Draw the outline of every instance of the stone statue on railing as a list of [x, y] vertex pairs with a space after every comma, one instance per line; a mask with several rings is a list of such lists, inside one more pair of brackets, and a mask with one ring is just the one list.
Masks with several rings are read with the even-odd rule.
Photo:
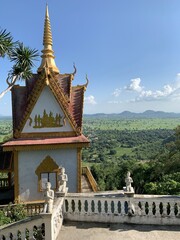
[[66, 173], [65, 175], [65, 168], [62, 167], [60, 170], [60, 172], [58, 178], [58, 191], [55, 193], [59, 196], [63, 196], [67, 193], [67, 189], [66, 184], [67, 186], [68, 177]]
[[128, 170], [127, 175], [125, 179], [126, 187], [123, 188], [123, 189], [125, 193], [125, 194], [130, 196], [134, 195], [134, 190], [131, 184], [133, 183], [133, 180], [130, 175], [130, 173]]
[[48, 182], [46, 183], [46, 187], [44, 195], [45, 200], [44, 207], [44, 211], [42, 212], [47, 213], [52, 213], [53, 206], [54, 200], [54, 192], [51, 188], [51, 184], [52, 183]]

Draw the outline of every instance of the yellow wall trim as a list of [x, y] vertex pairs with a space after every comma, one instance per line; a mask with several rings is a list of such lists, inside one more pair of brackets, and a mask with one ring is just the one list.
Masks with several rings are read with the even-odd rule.
[[19, 165], [18, 162], [19, 164], [18, 157], [18, 152], [16, 151], [14, 151], [14, 201], [17, 203], [19, 203], [19, 180], [18, 165]]
[[77, 151], [77, 192], [79, 192], [80, 193], [82, 189], [81, 188], [81, 148], [78, 148]]

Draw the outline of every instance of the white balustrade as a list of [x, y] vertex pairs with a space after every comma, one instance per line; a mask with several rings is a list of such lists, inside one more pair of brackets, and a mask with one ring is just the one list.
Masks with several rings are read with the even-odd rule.
[[56, 199], [52, 213], [44, 213], [32, 218], [31, 219], [12, 224], [8, 227], [4, 228], [0, 230], [0, 240], [3, 240], [2, 236], [7, 240], [11, 239], [10, 235], [11, 233], [16, 240], [18, 235], [18, 231], [21, 236], [22, 240], [26, 239], [26, 235], [29, 235], [29, 240], [36, 239], [35, 233], [35, 229], [44, 231], [45, 227], [45, 240], [56, 239], [58, 236], [62, 225], [63, 219], [76, 221], [116, 223], [133, 223], [137, 224], [174, 225], [180, 225], [179, 217], [180, 215], [180, 197], [166, 196], [140, 196], [136, 195], [135, 197], [114, 197], [102, 195], [101, 194], [97, 195], [68, 194], [66, 197], [64, 203], [64, 198], [58, 198]]
[[[108, 195], [107, 197], [104, 195], [88, 194], [87, 196], [84, 194], [76, 194], [74, 198], [72, 193], [65, 197], [69, 207], [73, 200], [75, 204], [75, 212], [70, 207], [65, 212], [64, 218], [68, 220], [78, 221], [101, 222], [108, 222], [121, 223], [126, 222], [142, 224], [167, 224], [171, 225], [175, 224], [180, 225], [180, 222], [178, 218], [180, 214], [180, 198], [176, 197], [174, 198], [170, 196], [165, 197], [153, 196], [147, 195], [149, 196], [144, 195], [140, 197], [136, 196], [137, 197], [112, 197]], [[81, 206], [81, 211], [79, 211], [79, 203]]]

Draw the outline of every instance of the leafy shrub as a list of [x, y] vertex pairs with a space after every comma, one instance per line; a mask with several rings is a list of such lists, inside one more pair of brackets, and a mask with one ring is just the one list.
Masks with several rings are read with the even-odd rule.
[[23, 205], [21, 204], [16, 205], [14, 206], [10, 203], [9, 205], [2, 210], [0, 212], [0, 225], [2, 225], [18, 221], [26, 218], [26, 216], [27, 216]]

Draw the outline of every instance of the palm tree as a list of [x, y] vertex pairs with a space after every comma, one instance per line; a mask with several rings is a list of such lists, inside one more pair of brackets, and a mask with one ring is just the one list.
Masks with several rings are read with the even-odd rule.
[[5, 30], [1, 30], [0, 33], [0, 57], [5, 57], [5, 55], [8, 55], [9, 56], [13, 48], [16, 44], [16, 42], [13, 42], [13, 39], [10, 33]]
[[31, 69], [34, 66], [33, 61], [36, 60], [39, 55], [37, 50], [36, 49], [32, 49], [23, 45], [23, 43], [18, 42], [14, 42], [12, 37], [10, 33], [5, 30], [1, 30], [0, 33], [0, 57], [4, 57], [7, 56], [10, 61], [14, 63], [13, 64], [12, 68], [9, 72], [6, 81], [8, 85], [8, 86], [5, 90], [0, 93], [0, 98], [1, 98], [13, 87], [17, 80], [24, 79], [29, 79], [32, 75]]

